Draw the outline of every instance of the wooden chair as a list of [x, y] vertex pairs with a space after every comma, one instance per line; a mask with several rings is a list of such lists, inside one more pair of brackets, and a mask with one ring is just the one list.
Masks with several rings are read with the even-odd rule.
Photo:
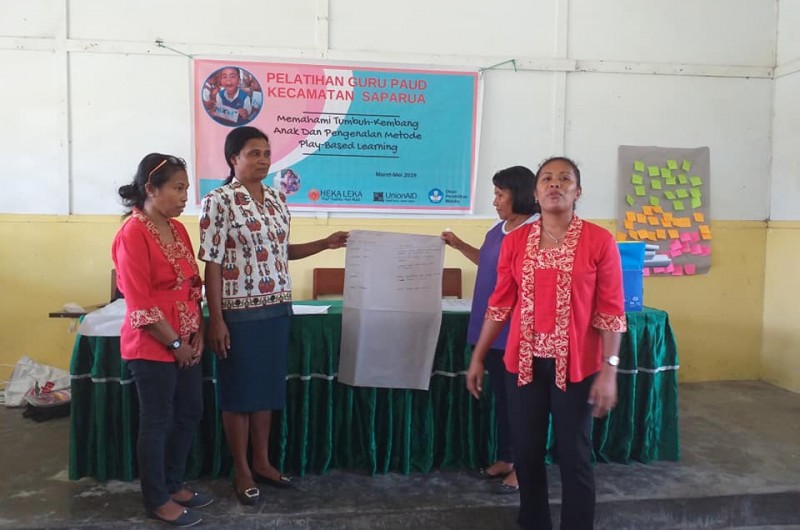
[[345, 273], [344, 268], [313, 268], [312, 298], [316, 300], [321, 296], [342, 295], [344, 290], [344, 283]]
[[[314, 268], [313, 273], [312, 297], [315, 301], [320, 296], [342, 295], [344, 290], [344, 280], [345, 276], [343, 268]], [[442, 276], [442, 297], [451, 297], [462, 298], [462, 271], [458, 268], [444, 268]]]

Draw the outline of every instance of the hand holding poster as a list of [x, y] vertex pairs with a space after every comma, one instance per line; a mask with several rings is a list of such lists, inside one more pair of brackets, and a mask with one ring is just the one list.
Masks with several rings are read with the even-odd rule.
[[272, 151], [272, 166], [266, 183], [282, 191], [293, 210], [471, 212], [478, 137], [478, 72], [466, 72], [229, 61], [194, 60], [195, 105], [195, 152], [198, 199], [220, 184], [229, 172], [221, 153], [225, 137], [231, 128], [249, 124], [268, 134]]

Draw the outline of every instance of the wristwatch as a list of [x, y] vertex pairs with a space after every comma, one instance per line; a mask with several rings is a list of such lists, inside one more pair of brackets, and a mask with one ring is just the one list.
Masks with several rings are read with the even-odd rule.
[[604, 358], [604, 362], [614, 367], [618, 366], [620, 362], [620, 357], [616, 355], [612, 355]]
[[176, 350], [180, 348], [182, 344], [182, 339], [179, 337], [170, 343], [166, 345], [167, 350], [172, 351]]

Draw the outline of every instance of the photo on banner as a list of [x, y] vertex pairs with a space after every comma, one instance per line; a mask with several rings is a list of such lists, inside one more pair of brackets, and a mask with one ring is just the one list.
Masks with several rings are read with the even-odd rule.
[[265, 183], [284, 193], [292, 210], [377, 212], [472, 213], [479, 129], [480, 78], [477, 71], [437, 70], [197, 59], [193, 61], [196, 201], [221, 184], [229, 172], [223, 156], [224, 139], [232, 128], [247, 125], [257, 127], [269, 136], [273, 163]]
[[710, 153], [708, 147], [690, 148], [676, 148], [620, 146], [618, 152], [619, 194], [617, 225], [617, 241], [641, 241], [646, 243], [644, 276], [688, 276], [707, 273], [710, 268], [713, 236], [710, 225]]

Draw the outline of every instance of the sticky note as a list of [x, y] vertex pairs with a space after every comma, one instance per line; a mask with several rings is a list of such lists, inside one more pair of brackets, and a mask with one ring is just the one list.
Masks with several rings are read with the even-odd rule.
[[654, 177], [659, 176], [660, 174], [660, 168], [657, 166], [649, 166], [648, 168], [648, 172], [649, 176]]
[[650, 275], [650, 268], [648, 267], [644, 267], [643, 270], [643, 277], [649, 277]]
[[662, 184], [661, 180], [657, 179], [652, 179], [650, 182], [651, 188], [655, 190], [661, 190], [662, 188]]
[[664, 191], [664, 195], [666, 199], [670, 200], [674, 200], [676, 197], [675, 193], [671, 191]]
[[700, 225], [699, 228], [699, 230], [701, 234], [705, 232], [710, 233], [710, 227], [707, 225]]
[[652, 205], [654, 207], [659, 207], [660, 203], [660, 199], [659, 198], [654, 196], [650, 196], [649, 199], [650, 205]]
[[674, 218], [673, 219], [673, 223], [676, 227], [683, 228], [689, 228], [691, 225], [691, 220], [687, 217], [676, 217]]
[[712, 238], [712, 234], [709, 232], [701, 232], [700, 235], [703, 240], [711, 240]]
[[664, 267], [654, 267], [653, 269], [653, 273], [656, 274], [662, 274], [665, 272], [666, 268]]
[[641, 229], [637, 231], [637, 232], [640, 239], [647, 239], [648, 235], [648, 230], [644, 229]]
[[627, 234], [623, 232], [617, 232], [617, 241], [626, 241], [627, 239]]
[[671, 170], [667, 168], [661, 168], [661, 177], [664, 178], [672, 177]]
[[672, 219], [672, 218], [667, 219], [665, 215], [662, 220], [662, 226], [669, 228], [673, 226]]
[[676, 192], [675, 192], [678, 198], [685, 198], [689, 197], [689, 195], [688, 190], [680, 188], [682, 189], [677, 189]]
[[700, 240], [700, 236], [698, 232], [694, 231], [695, 232], [689, 232], [690, 240], [691, 242], [695, 243], [699, 241]]
[[652, 231], [648, 231], [648, 239], [652, 241], [656, 241], [657, 240], [656, 236], [656, 232], [651, 230]]
[[691, 238], [689, 233], [684, 233], [680, 235], [680, 241], [682, 242], [686, 242], [691, 241]]
[[645, 186], [634, 186], [635, 195], [638, 196], [645, 196], [646, 194]]
[[646, 215], [643, 213], [637, 213], [636, 216], [636, 221], [639, 223], [644, 224], [647, 222]]
[[649, 216], [648, 219], [648, 224], [651, 226], [660, 226], [660, 221], [657, 216]]
[[643, 180], [643, 175], [638, 174], [634, 173], [633, 175], [632, 173], [631, 180], [632, 184], [637, 185], [642, 185], [644, 181]]
[[665, 178], [665, 184], [671, 186], [675, 186], [676, 184], [676, 179], [674, 176], [670, 176]]
[[675, 264], [671, 263], [666, 267], [665, 271], [666, 273], [670, 273], [671, 274], [674, 270], [674, 265]]
[[644, 162], [639, 160], [635, 160], [637, 161], [634, 161], [634, 170], [636, 171], [643, 172], [645, 168]]
[[675, 160], [667, 160], [667, 167], [671, 170], [675, 170], [678, 168], [677, 161]]
[[656, 232], [656, 237], [659, 239], [666, 239], [666, 230], [662, 229], [657, 229]]
[[709, 256], [711, 253], [711, 249], [709, 245], [701, 245], [702, 253], [701, 255], [704, 256]]
[[670, 250], [675, 251], [681, 250], [683, 244], [679, 241], [671, 241], [669, 246]]
[[626, 230], [632, 230], [634, 227], [634, 221], [630, 220], [625, 220], [624, 222], [624, 226]]
[[700, 198], [692, 197], [691, 200], [691, 207], [694, 209], [699, 208], [702, 206]]
[[671, 212], [664, 212], [663, 217], [664, 220], [672, 220], [673, 216], [673, 213]]
[[677, 264], [673, 266], [672, 276], [682, 276], [683, 274], [683, 269], [682, 265], [678, 264]]
[[[704, 214], [700, 212], [695, 212], [693, 215], [694, 220], [699, 223], [703, 223], [704, 221]], [[701, 229], [702, 231], [702, 226]]]
[[684, 273], [687, 275], [694, 275], [696, 271], [696, 265], [692, 264], [685, 264], [684, 267]]
[[653, 210], [652, 206], [646, 205], [644, 206], [642, 206], [642, 212], [647, 216], [653, 215]]
[[684, 174], [679, 174], [678, 176], [678, 180], [679, 184], [683, 185], [687, 184], [687, 176]]
[[702, 193], [700, 189], [696, 188], [691, 188], [689, 191], [690, 195], [695, 198], [700, 198], [702, 195]]
[[659, 214], [663, 213], [663, 210], [660, 205], [656, 205], [654, 206], [653, 207], [653, 212]]
[[625, 211], [625, 216], [626, 220], [635, 221], [636, 217], [636, 213], [631, 211], [627, 211], [626, 213]]
[[629, 237], [634, 240], [639, 240], [638, 233], [634, 230], [629, 230], [628, 233]]
[[703, 183], [701, 177], [697, 176], [690, 176], [689, 179], [692, 186], [695, 187], [702, 186]]
[[629, 206], [633, 206], [635, 203], [635, 199], [630, 195], [626, 195], [626, 201]]
[[687, 160], [684, 160], [681, 167], [683, 171], [688, 172], [691, 170], [691, 162]]
[[695, 243], [691, 245], [691, 254], [696, 255], [702, 255], [702, 249], [700, 244]]
[[672, 200], [673, 208], [676, 211], [682, 211], [684, 210], [684, 206], [683, 201], [679, 200], [674, 200], [673, 202]]
[[667, 231], [670, 239], [678, 239], [679, 237], [679, 231], [675, 229], [671, 229]]

